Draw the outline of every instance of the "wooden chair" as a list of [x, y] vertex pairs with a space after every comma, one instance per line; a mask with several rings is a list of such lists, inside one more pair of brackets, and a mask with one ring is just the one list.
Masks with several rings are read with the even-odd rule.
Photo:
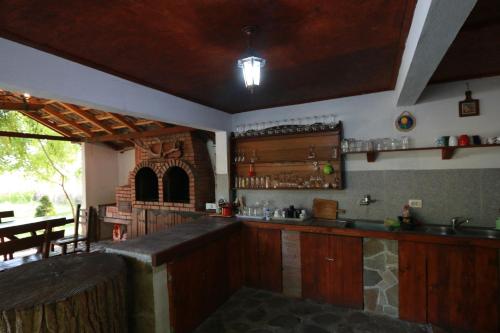
[[[2, 218], [7, 218], [14, 217], [14, 211], [1, 211], [0, 214], [0, 223], [3, 223]], [[8, 260], [8, 257], [10, 257], [10, 259], [14, 259], [13, 258], [11, 253], [10, 255], [4, 254], [4, 260]], [[2, 243], [5, 241], [4, 237], [0, 237], [0, 243]]]
[[[0, 244], [0, 255], [11, 255], [16, 252], [26, 250], [33, 248], [37, 248], [41, 250], [36, 254], [20, 258], [17, 258], [5, 261], [0, 264], [0, 271], [29, 262], [38, 260], [49, 257], [50, 253], [50, 246], [51, 242], [64, 236], [64, 230], [56, 231], [52, 230], [56, 226], [63, 226], [66, 222], [66, 218], [58, 218], [60, 219], [48, 220], [45, 224], [44, 233], [39, 235], [33, 232], [32, 226], [28, 225], [24, 226], [20, 226], [14, 231], [6, 231], [1, 234], [1, 236], [10, 239]], [[29, 232], [30, 236], [23, 238], [17, 238], [16, 235]]]
[[[63, 256], [68, 253], [68, 245], [73, 244], [73, 252], [79, 252], [78, 245], [79, 242], [85, 242], [85, 251], [90, 253], [90, 242], [94, 240], [92, 236], [95, 222], [95, 211], [93, 207], [89, 207], [89, 210], [81, 209], [81, 204], [78, 204], [76, 210], [75, 222], [75, 226], [73, 235], [67, 236], [57, 240], [53, 244], [61, 247]], [[81, 235], [79, 231], [80, 224], [86, 227], [85, 235]]]

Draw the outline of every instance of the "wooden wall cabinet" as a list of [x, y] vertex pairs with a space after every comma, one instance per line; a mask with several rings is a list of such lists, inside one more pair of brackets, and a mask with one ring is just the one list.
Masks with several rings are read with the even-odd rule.
[[281, 230], [273, 229], [266, 229], [255, 227], [243, 226], [243, 245], [245, 284], [248, 286], [278, 292], [282, 292], [282, 260], [281, 237]]
[[362, 238], [309, 233], [301, 233], [302, 290], [302, 297], [309, 298], [333, 304], [355, 308], [363, 309], [363, 271]]
[[241, 237], [241, 230], [237, 230], [216, 240], [202, 246], [167, 263], [170, 319], [172, 331], [178, 333], [190, 332], [200, 324], [221, 305], [237, 290], [242, 286], [241, 253], [240, 249]]
[[499, 261], [497, 249], [472, 246], [465, 246], [434, 244], [426, 244], [414, 242], [399, 241], [400, 285], [400, 318], [418, 322], [428, 322], [443, 328], [475, 332], [498, 332], [500, 304], [499, 300]]

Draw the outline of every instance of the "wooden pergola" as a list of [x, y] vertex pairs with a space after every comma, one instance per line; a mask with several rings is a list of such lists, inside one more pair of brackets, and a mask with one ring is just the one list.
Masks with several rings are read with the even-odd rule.
[[123, 150], [133, 146], [133, 140], [142, 137], [159, 136], [189, 131], [193, 128], [174, 125], [159, 121], [133, 117], [94, 109], [54, 100], [32, 97], [27, 98], [22, 94], [18, 94], [6, 91], [0, 91], [0, 109], [16, 111], [51, 129], [62, 136], [54, 136], [0, 131], [0, 136], [60, 140], [79, 142], [101, 142], [117, 150]]

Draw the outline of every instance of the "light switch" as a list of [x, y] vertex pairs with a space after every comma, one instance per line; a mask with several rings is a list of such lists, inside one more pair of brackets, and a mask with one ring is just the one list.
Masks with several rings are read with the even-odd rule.
[[422, 208], [422, 200], [420, 199], [409, 199], [409, 201], [408, 203], [411, 208]]

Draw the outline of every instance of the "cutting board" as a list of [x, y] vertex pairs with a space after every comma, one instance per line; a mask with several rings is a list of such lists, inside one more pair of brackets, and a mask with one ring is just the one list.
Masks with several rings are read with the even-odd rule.
[[338, 211], [338, 201], [332, 200], [323, 199], [315, 198], [313, 201], [313, 217], [321, 219], [333, 219], [331, 220], [337, 219]]

